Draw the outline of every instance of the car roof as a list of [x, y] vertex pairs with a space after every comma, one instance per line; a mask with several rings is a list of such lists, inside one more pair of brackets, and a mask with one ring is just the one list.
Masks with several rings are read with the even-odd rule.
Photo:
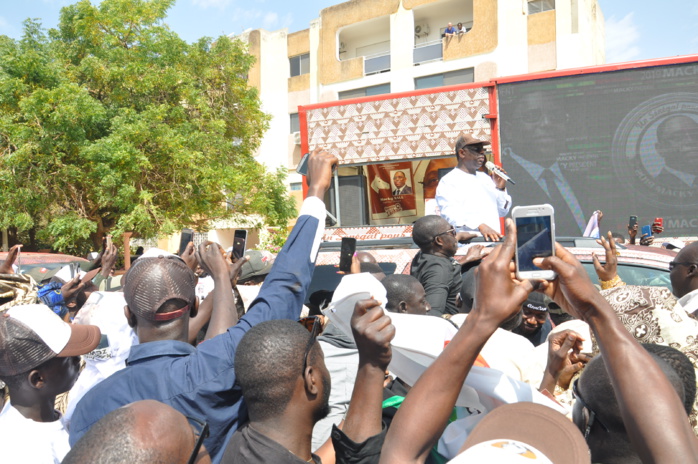
[[[65, 254], [55, 253], [25, 252], [21, 252], [20, 259], [22, 265], [34, 265], [56, 263], [68, 263], [77, 261], [84, 262], [89, 261], [80, 257]], [[9, 252], [0, 252], [0, 261], [6, 260]]]

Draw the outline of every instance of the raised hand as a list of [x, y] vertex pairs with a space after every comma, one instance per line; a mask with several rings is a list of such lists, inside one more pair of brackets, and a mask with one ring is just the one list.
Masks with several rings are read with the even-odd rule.
[[385, 314], [380, 302], [374, 299], [366, 299], [357, 302], [351, 320], [352, 331], [359, 353], [360, 364], [369, 364], [379, 369], [383, 372], [387, 369], [392, 357], [391, 342], [395, 335], [395, 328], [392, 324], [390, 317]]
[[518, 281], [512, 278], [510, 271], [510, 265], [514, 256], [516, 244], [516, 228], [512, 219], [506, 219], [506, 233], [504, 243], [494, 248], [476, 270], [476, 292], [471, 313], [485, 318], [497, 327], [504, 321], [508, 319], [519, 311], [523, 303], [534, 288], [534, 283], [529, 280]]
[[545, 281], [541, 283], [541, 289], [563, 309], [570, 314], [584, 321], [588, 312], [598, 306], [600, 301], [605, 301], [590, 280], [582, 264], [568, 251], [560, 244], [556, 242], [555, 256], [534, 259], [534, 264], [542, 269], [553, 270], [557, 273], [557, 278], [552, 281]]
[[21, 250], [22, 244], [17, 244], [10, 248], [7, 258], [0, 266], [0, 274], [14, 274], [13, 267], [12, 267], [19, 254]]
[[308, 196], [315, 196], [321, 199], [329, 188], [332, 178], [332, 170], [338, 163], [337, 157], [317, 147], [310, 155], [308, 159], [308, 172], [307, 176], [308, 188]]
[[191, 270], [195, 272], [199, 264], [196, 255], [194, 243], [190, 241], [187, 244], [181, 256], [180, 256], [185, 263]]
[[229, 277], [229, 267], [224, 257], [224, 252], [218, 243], [207, 241], [199, 245], [196, 251], [196, 259], [201, 267], [205, 271], [214, 278], [219, 277], [223, 274]]
[[602, 266], [596, 253], [592, 254], [592, 259], [595, 270], [600, 280], [605, 281], [611, 281], [617, 274], [617, 256], [615, 240], [613, 240], [612, 233], [609, 231], [607, 235], [608, 239], [601, 237], [597, 242], [605, 248], [605, 264]]
[[580, 353], [584, 339], [577, 333], [571, 330], [566, 330], [550, 336], [548, 343], [548, 358], [543, 381], [541, 385], [541, 389], [546, 389], [551, 393], [554, 389], [556, 384], [562, 388], [567, 389], [574, 374], [582, 368], [589, 361], [588, 357]]
[[76, 275], [76, 277], [65, 283], [61, 288], [61, 293], [63, 297], [64, 302], [67, 303], [76, 297], [78, 293], [84, 289], [85, 283], [81, 281], [80, 277]]

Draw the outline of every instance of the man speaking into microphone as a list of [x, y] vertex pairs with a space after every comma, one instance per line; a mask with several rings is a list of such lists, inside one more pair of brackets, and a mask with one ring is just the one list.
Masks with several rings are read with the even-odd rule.
[[506, 191], [506, 179], [498, 175], [494, 170], [490, 176], [477, 170], [485, 163], [484, 146], [490, 143], [477, 139], [469, 134], [463, 134], [457, 140], [455, 146], [455, 153], [458, 163], [456, 167], [441, 179], [436, 191], [436, 200], [442, 216], [458, 230], [480, 234], [488, 241], [496, 241], [501, 238], [500, 217], [506, 216], [511, 206], [511, 198]]

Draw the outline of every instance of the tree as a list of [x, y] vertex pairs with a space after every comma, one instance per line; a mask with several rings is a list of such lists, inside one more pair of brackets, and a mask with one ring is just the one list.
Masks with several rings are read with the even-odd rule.
[[[35, 228], [62, 251], [88, 241], [97, 246], [106, 233], [117, 235], [129, 230], [141, 238], [170, 233], [186, 225], [204, 230], [209, 221], [229, 217], [233, 213], [260, 213], [270, 225], [284, 225], [296, 213], [283, 186], [283, 173], [269, 173], [252, 157], [268, 124], [268, 116], [262, 112], [256, 90], [247, 86], [246, 75], [253, 61], [242, 42], [225, 37], [205, 38], [188, 45], [162, 22], [175, 0], [103, 0], [98, 7], [84, 0], [62, 9], [58, 29], [44, 33], [37, 21], [27, 20], [21, 41], [0, 37], [0, 203], [0, 227]], [[234, 211], [227, 207], [229, 198], [236, 198]]]

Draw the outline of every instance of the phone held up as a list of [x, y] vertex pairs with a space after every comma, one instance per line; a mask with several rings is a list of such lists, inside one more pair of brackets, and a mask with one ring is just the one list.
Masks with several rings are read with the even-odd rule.
[[184, 228], [181, 232], [179, 249], [178, 256], [182, 256], [186, 248], [187, 244], [193, 240], [193, 230], [189, 228]]
[[308, 170], [308, 160], [310, 153], [305, 153], [302, 157], [298, 165], [297, 164], [296, 172], [304, 176], [307, 176]]
[[356, 250], [356, 239], [351, 237], [343, 237], [341, 245], [340, 257], [339, 270], [347, 274], [351, 272], [351, 268], [352, 260]]
[[515, 222], [517, 230], [516, 263], [516, 273], [517, 279], [536, 279], [553, 280], [557, 275], [554, 271], [541, 269], [533, 264], [533, 259], [554, 256], [555, 233], [554, 208], [548, 204], [543, 205], [521, 206], [515, 207], [512, 212], [512, 217]]
[[234, 238], [232, 252], [233, 258], [238, 259], [242, 258], [245, 254], [246, 250], [246, 243], [248, 232], [244, 229], [237, 229], [234, 234]]
[[637, 222], [638, 217], [636, 215], [632, 215], [629, 217], [629, 221], [628, 225], [629, 229], [633, 229]]

